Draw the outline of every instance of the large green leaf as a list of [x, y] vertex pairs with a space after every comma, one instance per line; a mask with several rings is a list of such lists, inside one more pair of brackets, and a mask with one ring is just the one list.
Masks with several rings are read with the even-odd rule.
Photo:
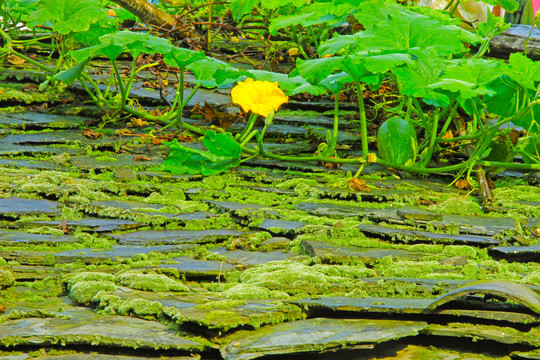
[[345, 4], [337, 6], [334, 2], [319, 3], [319, 2], [301, 8], [298, 12], [291, 15], [283, 16], [277, 16], [273, 18], [269, 26], [269, 30], [271, 34], [275, 35], [279, 29], [285, 28], [289, 26], [298, 25], [305, 27], [321, 24], [324, 24], [332, 28], [340, 25], [344, 23], [348, 15], [357, 11], [357, 7], [353, 7], [349, 4]]
[[313, 12], [311, 13], [305, 13], [286, 16], [282, 16], [276, 17], [272, 19], [268, 29], [269, 29], [270, 34], [275, 35], [279, 29], [285, 28], [290, 26], [301, 25], [311, 25], [315, 24], [321, 15]]
[[444, 56], [466, 51], [463, 41], [475, 43], [480, 40], [478, 36], [453, 25], [448, 25], [443, 21], [410, 11], [399, 6], [387, 4], [381, 1], [368, 1], [361, 4], [359, 11], [354, 16], [366, 27], [365, 31], [350, 35], [336, 36], [322, 44], [318, 49], [318, 53], [323, 55], [347, 52], [352, 53], [362, 51], [386, 51], [418, 53], [429, 48], [434, 48], [438, 55]]
[[52, 24], [53, 31], [63, 35], [70, 33], [85, 31], [89, 29], [91, 24], [94, 23], [107, 16], [106, 12], [102, 9], [100, 1], [96, 0], [70, 1], [72, 0], [40, 0], [37, 10], [29, 16], [27, 24], [30, 28], [37, 25]]
[[336, 57], [331, 57], [307, 60], [305, 60], [298, 58], [296, 62], [296, 68], [299, 74], [311, 84], [316, 85], [333, 73], [337, 71], [341, 71], [343, 67], [343, 62], [344, 58], [340, 56], [334, 56]]
[[489, 60], [477, 58], [470, 58], [451, 62], [451, 64], [445, 68], [444, 74], [439, 82], [427, 86], [433, 89], [441, 89], [456, 93], [460, 99], [465, 100], [487, 94], [494, 94], [494, 91], [486, 85], [501, 76], [500, 62], [493, 60]]
[[117, 18], [108, 17], [97, 22], [91, 24], [89, 29], [86, 31], [73, 34], [73, 39], [77, 42], [90, 46], [92, 45], [96, 45], [100, 43], [99, 38], [104, 35], [114, 33], [118, 31], [119, 23]]
[[81, 62], [85, 60], [104, 55], [113, 62], [119, 55], [126, 50], [126, 46], [119, 46], [115, 44], [111, 41], [106, 43], [102, 43], [70, 52], [70, 56], [77, 62]]
[[135, 57], [142, 53], [151, 54], [159, 53], [164, 54], [171, 52], [172, 46], [169, 40], [153, 36], [148, 34], [137, 33], [125, 30], [111, 34], [107, 34], [99, 38], [100, 44], [70, 52], [71, 57], [76, 61], [81, 61], [98, 56], [103, 55], [111, 60], [115, 60], [122, 52], [126, 51], [131, 53]]
[[[536, 90], [531, 90], [525, 89], [507, 75], [503, 75], [489, 83], [488, 86], [494, 93], [483, 97], [484, 101], [487, 106], [487, 111], [505, 118], [512, 116], [525, 110], [522, 106], [529, 106], [522, 100], [525, 98], [534, 99], [536, 94]], [[522, 117], [513, 119], [512, 123], [523, 128], [529, 132], [540, 133], [540, 105], [533, 105], [532, 110]]]
[[125, 47], [135, 58], [142, 53], [149, 54], [154, 54], [158, 53], [165, 54], [171, 51], [172, 44], [167, 39], [154, 36], [148, 33], [141, 33], [124, 30], [116, 33], [104, 35], [99, 39], [103, 43], [111, 43], [120, 47]]
[[515, 113], [521, 104], [520, 99], [521, 99], [525, 91], [522, 87], [508, 76], [504, 75], [489, 83], [488, 87], [494, 92], [484, 96], [484, 101], [487, 107], [487, 111], [490, 113], [499, 115], [503, 117], [508, 117]]
[[298, 87], [307, 84], [306, 80], [300, 76], [290, 76], [285, 74], [262, 70], [242, 70], [232, 67], [225, 67], [227, 68], [218, 69], [214, 76], [217, 82], [235, 81], [244, 79], [249, 76], [255, 80], [264, 81], [277, 82], [280, 88], [284, 91], [288, 91], [296, 89]]
[[445, 69], [445, 65], [440, 57], [439, 58], [433, 48], [424, 52], [420, 53], [415, 61], [409, 63], [405, 66], [393, 69], [393, 72], [396, 76], [400, 84], [401, 92], [406, 95], [418, 98], [422, 98], [424, 102], [432, 105], [444, 107], [449, 104], [449, 97], [427, 86], [439, 81], [440, 77]]
[[461, 34], [461, 29], [454, 26], [442, 25], [439, 21], [420, 14], [412, 14], [403, 12], [400, 14], [394, 14], [390, 15], [387, 21], [375, 25], [370, 29], [363, 32], [357, 39], [357, 44], [356, 48], [360, 50], [385, 50], [402, 51], [419, 52], [429, 48], [434, 48], [438, 54], [442, 56], [462, 52], [466, 50], [462, 41]]
[[356, 77], [354, 73], [365, 73], [361, 68], [365, 68], [369, 72], [375, 74], [383, 74], [396, 67], [412, 61], [409, 54], [396, 52], [394, 53], [383, 53], [379, 54], [364, 52], [345, 57], [344, 66], [354, 71], [347, 71], [351, 76]]
[[232, 84], [233, 80], [229, 79], [225, 76], [220, 78], [217, 74], [219, 70], [231, 69], [235, 69], [231, 67], [231, 66], [224, 62], [213, 58], [205, 58], [198, 61], [191, 63], [185, 67], [192, 71], [197, 79], [195, 82], [203, 86], [208, 88], [219, 87], [228, 87], [228, 85]]
[[354, 48], [356, 48], [358, 42], [358, 38], [362, 36], [362, 32], [349, 35], [340, 35], [336, 32], [333, 37], [320, 45], [317, 51], [320, 56], [329, 55], [339, 54], [339, 55], [343, 54], [352, 53]]
[[187, 147], [182, 145], [175, 139], [167, 144], [170, 150], [169, 155], [164, 161], [160, 170], [181, 174], [198, 174], [207, 175], [218, 174], [227, 170], [228, 168], [240, 165], [240, 158], [241, 148], [239, 144], [234, 141], [230, 133], [218, 133], [211, 130], [206, 132], [203, 142], [209, 151], [204, 151]]
[[506, 10], [506, 11], [511, 13], [517, 10], [519, 6], [519, 2], [515, 0], [481, 0], [481, 2], [494, 6], [499, 5]]
[[354, 79], [348, 74], [345, 72], [340, 72], [342, 73], [333, 74], [324, 79], [320, 81], [320, 85], [332, 93], [332, 94], [337, 95], [347, 83], [353, 82]]
[[188, 65], [195, 62], [207, 58], [203, 51], [196, 51], [188, 49], [172, 46], [170, 51], [164, 55], [164, 62], [169, 65], [177, 67], [183, 69]]
[[531, 90], [536, 91], [537, 85], [540, 80], [540, 62], [535, 62], [521, 53], [514, 53], [510, 55], [509, 63], [503, 67], [504, 73], [525, 88]]

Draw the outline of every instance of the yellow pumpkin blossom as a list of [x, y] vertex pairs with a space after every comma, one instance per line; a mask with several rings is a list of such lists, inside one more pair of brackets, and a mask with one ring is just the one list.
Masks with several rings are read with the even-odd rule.
[[241, 106], [245, 112], [251, 111], [256, 114], [267, 117], [271, 110], [277, 111], [281, 105], [288, 102], [288, 98], [278, 86], [278, 82], [260, 81], [256, 81], [251, 78], [248, 78], [244, 81], [239, 83], [232, 89], [231, 94], [233, 102]]

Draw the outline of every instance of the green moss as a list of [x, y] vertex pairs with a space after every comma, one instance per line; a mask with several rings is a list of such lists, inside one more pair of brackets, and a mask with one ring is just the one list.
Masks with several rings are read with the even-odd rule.
[[15, 283], [15, 279], [13, 275], [9, 270], [5, 269], [0, 269], [0, 289], [4, 289], [11, 286]]
[[83, 272], [78, 272], [72, 275], [67, 276], [66, 279], [69, 287], [79, 282], [88, 281], [93, 281], [114, 282], [117, 278], [111, 274], [99, 272], [95, 272], [81, 271]]
[[101, 291], [117, 291], [117, 286], [113, 282], [107, 281], [81, 281], [74, 284], [69, 287], [69, 296], [77, 302], [81, 304], [89, 304], [93, 299], [96, 294]]
[[463, 256], [469, 258], [469, 259], [473, 259], [477, 257], [477, 253], [476, 249], [470, 246], [462, 245], [446, 245], [443, 250], [442, 252], [443, 256], [454, 257], [459, 256]]
[[252, 293], [258, 296], [268, 296], [268, 293], [259, 288], [264, 288], [295, 296], [306, 296], [331, 292], [336, 295], [343, 295], [348, 293], [357, 286], [361, 278], [375, 275], [374, 271], [362, 265], [348, 266], [326, 265], [315, 265], [311, 266], [293, 261], [285, 261], [281, 262], [272, 262], [239, 272], [227, 273], [227, 280], [231, 283], [239, 283], [243, 285], [250, 285], [256, 287], [242, 286], [229, 289], [223, 294], [230, 298], [247, 298]]
[[64, 315], [55, 313], [48, 311], [37, 309], [27, 311], [15, 310], [17, 309], [11, 311], [8, 315], [0, 315], [0, 324], [6, 322], [4, 321], [31, 318], [54, 318], [66, 320], [70, 319], [72, 317], [69, 315]]
[[243, 300], [236, 300], [226, 299], [228, 300], [223, 300], [209, 301], [204, 304], [198, 305], [196, 307], [197, 309], [204, 310], [223, 310], [228, 309], [247, 304], [247, 302]]
[[104, 156], [99, 156], [95, 158], [96, 161], [103, 162], [114, 162], [118, 161], [118, 159], [114, 157], [106, 155], [102, 155]]
[[134, 315], [134, 316], [147, 319], [158, 319], [163, 313], [163, 305], [156, 301], [151, 301], [143, 299], [134, 299], [132, 300], [124, 301], [120, 303], [116, 310], [119, 315], [130, 316]]
[[38, 227], [25, 230], [29, 233], [36, 234], [45, 234], [57, 236], [62, 236], [65, 234], [64, 233], [61, 229], [57, 228], [47, 227], [49, 226], [45, 226], [41, 227]]
[[134, 289], [156, 292], [162, 292], [173, 291], [186, 292], [190, 289], [178, 281], [161, 274], [151, 273], [142, 273], [133, 271], [129, 271], [118, 275], [119, 281], [124, 285]]
[[526, 275], [522, 280], [523, 283], [531, 284], [535, 285], [540, 286], [540, 270], [538, 270]]
[[471, 196], [464, 197], [451, 197], [447, 199], [441, 203], [437, 205], [430, 206], [430, 210], [434, 212], [448, 214], [468, 216], [475, 216], [480, 215], [483, 213], [480, 205], [476, 199]]
[[237, 284], [220, 294], [228, 299], [240, 300], [263, 299], [285, 299], [289, 297], [286, 293], [279, 291], [270, 290], [266, 287], [250, 284]]

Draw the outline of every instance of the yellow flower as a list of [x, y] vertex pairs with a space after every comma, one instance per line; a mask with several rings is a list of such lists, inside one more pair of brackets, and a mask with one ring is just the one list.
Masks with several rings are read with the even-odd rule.
[[251, 78], [248, 78], [244, 81], [239, 83], [232, 89], [231, 94], [233, 102], [241, 106], [245, 112], [252, 111], [252, 112], [266, 117], [272, 110], [277, 111], [281, 105], [288, 102], [288, 98], [278, 86], [278, 82], [260, 81], [255, 81]]

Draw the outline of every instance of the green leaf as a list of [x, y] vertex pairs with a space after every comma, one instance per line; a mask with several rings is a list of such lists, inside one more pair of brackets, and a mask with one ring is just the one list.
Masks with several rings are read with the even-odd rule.
[[312, 26], [325, 23], [324, 24], [330, 27], [335, 27], [341, 25], [346, 19], [347, 15], [356, 10], [347, 5], [348, 6], [336, 6], [331, 2], [326, 3], [315, 3], [301, 8], [300, 12], [285, 16], [276, 16], [271, 22], [269, 26], [269, 30], [272, 35], [275, 35], [279, 29], [285, 28], [289, 26], [298, 25], [305, 27]]
[[285, 74], [262, 70], [242, 70], [232, 67], [228, 67], [226, 68], [217, 70], [215, 76], [217, 82], [235, 81], [249, 77], [253, 78], [254, 80], [276, 82], [283, 91], [288, 91], [296, 89], [298, 87], [306, 84], [306, 80], [300, 76], [295, 76], [289, 77], [289, 75]]
[[444, 74], [439, 82], [427, 86], [432, 89], [440, 89], [447, 90], [451, 92], [458, 93], [458, 98], [463, 100], [486, 94], [494, 94], [494, 91], [486, 85], [501, 75], [500, 63], [496, 61], [476, 58], [471, 58], [450, 62], [453, 64], [446, 67]]
[[355, 81], [350, 75], [345, 72], [340, 72], [342, 73], [333, 74], [324, 79], [320, 82], [320, 86], [323, 87], [335, 95], [338, 95], [346, 84]]
[[231, 0], [230, 3], [230, 7], [233, 17], [233, 19], [237, 22], [239, 22], [242, 16], [252, 11], [255, 6], [259, 3], [259, 0]]
[[354, 16], [366, 27], [365, 31], [350, 35], [336, 36], [322, 44], [317, 51], [322, 55], [346, 52], [351, 53], [365, 51], [384, 51], [418, 53], [429, 48], [434, 48], [439, 55], [443, 56], [466, 51], [463, 41], [474, 43], [479, 42], [479, 36], [453, 25], [445, 25], [446, 21], [439, 20], [413, 12], [396, 5], [390, 5], [380, 1], [366, 1], [360, 5], [359, 10]]
[[395, 74], [401, 85], [401, 92], [406, 95], [418, 98], [422, 98], [424, 102], [433, 105], [443, 107], [449, 105], [449, 98], [435, 89], [428, 88], [428, 86], [439, 81], [440, 77], [445, 69], [445, 65], [439, 56], [438, 57], [434, 49], [428, 49], [418, 55], [417, 59], [409, 63], [405, 66], [393, 69], [393, 73]]
[[217, 135], [215, 131], [211, 130], [206, 132], [203, 142], [209, 151], [204, 151], [187, 147], [182, 145], [175, 139], [167, 144], [170, 150], [169, 155], [164, 161], [160, 170], [181, 174], [196, 174], [209, 175], [218, 174], [227, 170], [228, 168], [240, 165], [240, 158], [241, 148], [239, 144], [234, 141], [230, 133], [221, 133]]
[[301, 93], [307, 93], [311, 94], [315, 96], [325, 95], [327, 94], [327, 90], [322, 86], [313, 85], [309, 83], [306, 82], [305, 84], [295, 88], [287, 92], [286, 94], [290, 96], [293, 95]]
[[40, 0], [37, 10], [29, 16], [27, 26], [32, 27], [51, 23], [53, 31], [63, 35], [75, 32], [87, 31], [92, 23], [94, 23], [107, 16], [106, 12], [101, 7], [101, 2], [97, 0], [71, 1], [70, 0]]
[[73, 34], [73, 39], [77, 42], [79, 42], [85, 45], [96, 45], [100, 43], [99, 38], [104, 35], [114, 33], [118, 31], [119, 24], [116, 18], [108, 17], [97, 22], [91, 24], [88, 31], [80, 32]]
[[308, 22], [313, 18], [316, 13], [305, 13], [301, 14], [286, 16], [282, 16], [276, 17], [272, 19], [268, 28], [271, 35], [276, 35], [277, 31], [280, 29], [295, 25], [302, 25]]
[[81, 62], [88, 59], [103, 55], [112, 61], [116, 60], [116, 59], [126, 48], [122, 46], [118, 46], [112, 43], [112, 41], [108, 43], [102, 43], [93, 46], [80, 49], [69, 53], [73, 60], [77, 62]]
[[377, 74], [383, 74], [396, 67], [412, 61], [410, 55], [405, 53], [397, 53], [377, 54], [365, 52], [345, 57], [344, 66], [353, 71], [346, 71], [355, 78], [361, 78], [361, 74], [365, 74], [366, 70], [370, 73]]
[[490, 39], [495, 36], [499, 35], [511, 26], [505, 22], [504, 18], [493, 15], [489, 10], [487, 13], [487, 21], [478, 24], [478, 35], [486, 39]]
[[195, 82], [205, 87], [209, 88], [226, 86], [232, 83], [232, 81], [228, 81], [227, 77], [219, 78], [217, 74], [219, 71], [227, 69], [234, 69], [226, 63], [222, 61], [212, 58], [204, 58], [204, 59], [194, 62], [185, 67], [192, 71], [197, 79]]
[[203, 143], [208, 150], [212, 153], [217, 155], [234, 158], [239, 158], [242, 150], [239, 144], [234, 141], [231, 133], [220, 133], [218, 134], [214, 131], [207, 131], [203, 139]]
[[203, 51], [195, 51], [174, 46], [172, 46], [170, 51], [164, 55], [164, 62], [169, 65], [177, 67], [183, 69], [188, 65], [195, 62], [207, 58]]
[[137, 20], [137, 16], [136, 16], [132, 13], [126, 9], [122, 8], [115, 8], [114, 11], [117, 17], [122, 20], [128, 20], [135, 21]]
[[87, 63], [88, 63], [89, 59], [86, 60], [76, 65], [69, 69], [60, 72], [54, 75], [53, 78], [54, 79], [61, 81], [67, 84], [72, 84], [75, 80], [79, 79], [84, 68]]
[[511, 13], [517, 11], [519, 6], [519, 2], [515, 0], [482, 0], [483, 3], [495, 6], [499, 4], [502, 5], [500, 6], [506, 10], [506, 11]]
[[306, 81], [303, 77], [299, 76], [290, 77], [286, 74], [278, 73], [269, 71], [261, 70], [246, 70], [255, 80], [264, 81], [277, 82], [281, 90], [286, 91], [292, 90], [299, 86], [306, 84]]
[[88, 58], [92, 58], [98, 56], [103, 55], [111, 60], [115, 60], [122, 52], [126, 51], [131, 53], [136, 58], [140, 53], [153, 54], [158, 53], [165, 54], [171, 52], [172, 45], [168, 40], [156, 37], [148, 34], [137, 33], [125, 30], [112, 34], [107, 34], [99, 38], [100, 44], [75, 51], [70, 52], [71, 57], [76, 61], [82, 61]]
[[521, 105], [519, 99], [521, 99], [524, 93], [524, 89], [516, 82], [506, 75], [504, 75], [494, 80], [487, 85], [494, 93], [486, 95], [483, 98], [487, 107], [487, 111], [490, 113], [496, 114], [503, 117], [508, 117], [515, 113], [519, 106]]
[[418, 52], [428, 48], [434, 48], [440, 56], [443, 56], [466, 51], [461, 36], [461, 29], [455, 26], [443, 25], [437, 20], [419, 14], [403, 12], [399, 14], [391, 14], [387, 21], [374, 25], [373, 28], [364, 31], [357, 39], [357, 44], [356, 49], [361, 51], [384, 50]]
[[[9, 0], [3, 2], [5, 7], [9, 10], [9, 15], [15, 19], [15, 21], [27, 21], [29, 16], [36, 12], [39, 0]], [[2, 4], [2, 1], [0, 1], [0, 4]]]
[[531, 136], [525, 140], [525, 144], [523, 149], [525, 153], [522, 154], [523, 159], [524, 163], [529, 164], [540, 164], [540, 137]]
[[324, 79], [334, 72], [342, 70], [344, 58], [340, 56], [334, 56], [336, 57], [331, 57], [308, 60], [303, 60], [298, 58], [296, 62], [296, 68], [299, 74], [311, 84], [316, 85], [320, 83]]
[[504, 73], [525, 88], [531, 90], [536, 91], [536, 85], [540, 80], [540, 63], [533, 61], [521, 53], [512, 53], [510, 57], [508, 64], [503, 67]]
[[135, 57], [139, 56], [141, 53], [150, 54], [157, 54], [155, 53], [165, 54], [171, 51], [172, 44], [166, 39], [157, 37], [147, 33], [139, 33], [125, 30], [112, 34], [108, 34], [100, 38], [100, 42], [112, 44], [124, 48], [128, 51]]
[[351, 52], [358, 42], [358, 38], [362, 36], [362, 32], [350, 35], [341, 35], [336, 32], [333, 38], [326, 41], [320, 46], [317, 51], [320, 56], [327, 55], [341, 54]]
[[266, 9], [275, 9], [289, 5], [291, 5], [295, 7], [299, 7], [308, 3], [310, 2], [307, 0], [262, 0], [260, 5]]

